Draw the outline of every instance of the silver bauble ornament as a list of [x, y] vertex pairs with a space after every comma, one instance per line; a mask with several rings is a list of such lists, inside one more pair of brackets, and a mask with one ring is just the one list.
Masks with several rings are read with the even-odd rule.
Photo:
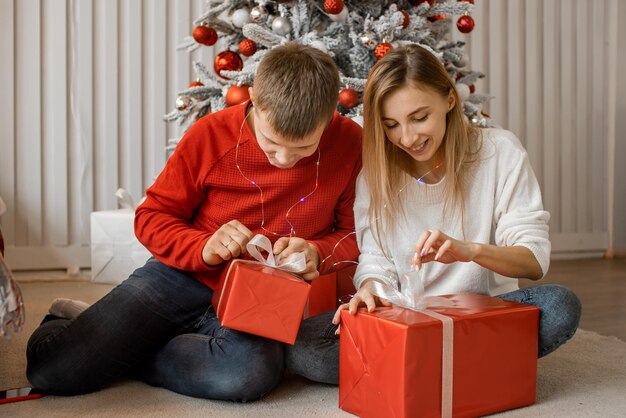
[[250, 18], [253, 23], [260, 23], [264, 22], [267, 18], [269, 14], [268, 10], [265, 7], [261, 6], [256, 6], [251, 9], [250, 14]]
[[288, 35], [291, 31], [291, 24], [288, 18], [283, 16], [277, 16], [272, 22], [272, 31], [279, 35]]
[[188, 96], [180, 96], [176, 99], [175, 106], [178, 111], [182, 111], [187, 110], [193, 103], [193, 99]]
[[372, 49], [377, 45], [376, 37], [375, 33], [371, 32], [366, 32], [359, 36], [359, 40], [363, 46]]

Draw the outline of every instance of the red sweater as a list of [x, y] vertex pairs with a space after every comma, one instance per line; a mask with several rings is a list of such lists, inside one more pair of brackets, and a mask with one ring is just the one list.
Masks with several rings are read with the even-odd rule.
[[[198, 120], [183, 137], [153, 185], [146, 192], [146, 200], [136, 209], [135, 232], [140, 242], [159, 260], [169, 266], [190, 272], [193, 276], [210, 287], [214, 287], [225, 264], [210, 267], [202, 260], [202, 249], [209, 238], [222, 225], [234, 219], [244, 224], [254, 233], [264, 233], [261, 229], [262, 215], [261, 195], [257, 187], [244, 178], [237, 168], [235, 156], [240, 129], [245, 117], [247, 103], [208, 115]], [[319, 143], [320, 161], [318, 188], [311, 196], [290, 210], [289, 219], [298, 237], [306, 239], [317, 247], [321, 262], [332, 253], [332, 257], [320, 266], [320, 273], [327, 271], [338, 261], [357, 260], [358, 248], [353, 234], [345, 239], [335, 248], [337, 242], [354, 230], [353, 208], [356, 178], [361, 167], [361, 128], [351, 120], [336, 113]], [[239, 166], [246, 177], [256, 182], [263, 192], [265, 228], [278, 234], [289, 235], [290, 227], [285, 216], [290, 207], [315, 188], [317, 152], [301, 160], [291, 169], [279, 169], [270, 164], [246, 121], [243, 125], [238, 153]], [[272, 234], [265, 233], [273, 243], [278, 237]]]

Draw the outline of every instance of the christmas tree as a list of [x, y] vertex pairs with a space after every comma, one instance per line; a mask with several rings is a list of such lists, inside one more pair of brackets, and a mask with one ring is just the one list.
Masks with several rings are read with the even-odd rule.
[[219, 40], [228, 47], [216, 55], [213, 65], [214, 74], [205, 63], [193, 62], [198, 79], [190, 83], [187, 89], [179, 93], [174, 110], [165, 116], [166, 121], [177, 121], [187, 129], [197, 119], [207, 114], [246, 101], [248, 97], [248, 86], [254, 85], [254, 75], [259, 62], [268, 50], [285, 42], [294, 41], [321, 49], [333, 57], [340, 71], [342, 89], [339, 93], [338, 111], [353, 118], [363, 113], [360, 99], [370, 67], [393, 47], [416, 43], [428, 49], [442, 61], [456, 85], [468, 120], [479, 126], [492, 126], [492, 122], [482, 111], [482, 105], [492, 97], [474, 92], [474, 82], [484, 74], [467, 68], [467, 61], [464, 55], [464, 42], [451, 40], [451, 30], [470, 33], [476, 24], [470, 15], [475, 0], [403, 0], [399, 1], [369, 0], [296, 0], [287, 1], [271, 0], [208, 0], [205, 12], [194, 21], [195, 26], [179, 48], [191, 51], [204, 45], [212, 46]]

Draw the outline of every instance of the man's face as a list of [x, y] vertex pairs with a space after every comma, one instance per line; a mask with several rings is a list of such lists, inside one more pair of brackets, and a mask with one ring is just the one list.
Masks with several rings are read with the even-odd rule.
[[290, 140], [281, 136], [274, 131], [267, 119], [265, 112], [252, 108], [252, 128], [255, 134], [258, 144], [267, 157], [270, 164], [278, 168], [285, 169], [292, 168], [300, 160], [312, 155], [318, 147], [322, 135], [325, 129], [326, 125], [322, 124], [312, 133], [296, 141]]

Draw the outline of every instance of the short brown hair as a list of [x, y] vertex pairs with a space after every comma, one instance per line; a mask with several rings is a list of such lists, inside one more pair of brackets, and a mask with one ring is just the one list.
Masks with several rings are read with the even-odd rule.
[[254, 106], [267, 114], [269, 122], [276, 133], [293, 140], [301, 139], [332, 119], [338, 101], [339, 79], [338, 69], [334, 61], [327, 53], [315, 48], [292, 42], [271, 49], [261, 60], [254, 79]]

